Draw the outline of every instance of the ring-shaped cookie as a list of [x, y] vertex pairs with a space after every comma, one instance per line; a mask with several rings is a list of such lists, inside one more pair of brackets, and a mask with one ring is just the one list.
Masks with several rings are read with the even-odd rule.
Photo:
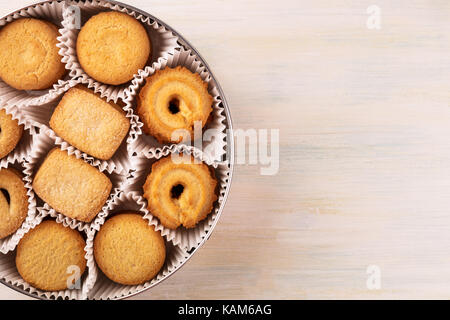
[[212, 111], [213, 98], [208, 92], [208, 84], [201, 79], [200, 75], [191, 72], [187, 69], [181, 66], [174, 68], [166, 68], [158, 71], [147, 79], [146, 83], [139, 95], [137, 112], [144, 125], [143, 129], [145, 133], [153, 135], [160, 143], [178, 143], [183, 140], [184, 136], [175, 131], [181, 129], [185, 130], [193, 139], [194, 126], [196, 122], [200, 123], [203, 129]]
[[4, 157], [8, 154], [15, 148], [22, 136], [23, 130], [23, 126], [18, 124], [18, 120], [13, 120], [11, 115], [8, 115], [5, 110], [0, 110], [0, 158]]
[[27, 215], [28, 209], [28, 201], [27, 192], [20, 172], [12, 168], [0, 169], [0, 240], [10, 235], [19, 229]]
[[208, 214], [212, 211], [213, 205], [217, 198], [215, 191], [217, 185], [217, 181], [207, 165], [200, 163], [194, 163], [194, 158], [190, 157], [190, 161], [185, 161], [178, 163], [173, 162], [170, 156], [157, 161], [152, 166], [152, 170], [143, 187], [144, 195], [148, 202], [148, 210], [159, 219], [164, 226], [171, 229], [175, 229], [181, 225], [187, 228], [193, 228], [200, 221], [206, 218]]

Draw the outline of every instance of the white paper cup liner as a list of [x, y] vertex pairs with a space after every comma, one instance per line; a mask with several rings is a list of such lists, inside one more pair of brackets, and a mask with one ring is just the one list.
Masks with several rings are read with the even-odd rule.
[[[72, 1], [67, 0], [37, 4], [18, 11], [0, 20], [0, 27], [22, 17], [33, 17], [48, 20], [61, 27], [58, 48], [69, 74], [48, 90], [36, 91], [22, 91], [13, 89], [0, 80], [0, 107], [24, 125], [24, 135], [15, 150], [0, 161], [0, 168], [15, 167], [24, 173], [30, 199], [29, 215], [17, 233], [0, 242], [0, 255], [0, 280], [37, 297], [51, 299], [116, 299], [137, 293], [155, 285], [182, 266], [190, 256], [193, 250], [208, 237], [217, 220], [220, 211], [223, 207], [228, 185], [230, 170], [223, 158], [226, 154], [227, 122], [224, 104], [218, 86], [204, 64], [192, 51], [181, 47], [182, 41], [170, 30], [153, 18], [145, 16], [129, 8], [102, 0]], [[203, 144], [188, 145], [160, 144], [152, 137], [142, 133], [142, 123], [134, 112], [136, 105], [136, 96], [145, 83], [145, 79], [157, 70], [178, 66], [183, 66], [200, 75], [208, 84], [208, 90], [214, 98], [212, 113], [202, 132], [213, 128], [213, 140], [204, 139]], [[77, 6], [81, 12], [81, 25], [98, 12], [115, 10], [126, 13], [140, 21], [149, 33], [152, 45], [152, 58], [144, 69], [139, 71], [130, 82], [121, 86], [111, 86], [95, 81], [85, 73], [78, 62], [76, 51], [76, 41], [79, 31], [72, 26], [73, 12], [69, 6]], [[191, 154], [213, 168], [218, 182], [218, 198], [211, 213], [193, 229], [180, 228], [173, 230], [164, 227], [147, 209], [147, 202], [143, 195], [142, 187], [155, 161], [176, 152]], [[124, 286], [109, 280], [96, 266], [93, 254], [93, 241], [96, 233], [109, 217], [122, 210], [138, 211], [162, 234], [166, 242], [167, 251], [166, 262], [159, 274], [149, 282], [138, 286]], [[67, 227], [78, 230], [86, 236], [86, 256], [88, 269], [83, 277], [81, 289], [56, 292], [44, 292], [30, 286], [18, 274], [15, 264], [15, 248], [25, 233], [45, 219], [53, 219]], [[124, 110], [131, 123], [129, 134], [110, 161], [99, 160], [82, 152], [59, 137], [49, 127], [49, 121], [56, 106], [66, 91], [80, 83], [85, 85], [108, 101], [125, 102]], [[108, 176], [113, 184], [110, 196], [97, 216], [89, 223], [81, 222], [59, 213], [32, 192], [32, 180], [50, 150], [57, 147], [95, 167]]]
[[28, 101], [27, 103], [20, 105], [6, 105], [5, 109], [9, 114], [13, 114], [13, 118], [17, 118], [20, 124], [24, 124], [26, 128], [30, 126], [40, 127], [47, 119], [47, 123], [50, 118], [55, 106], [55, 101], [59, 101], [63, 94], [73, 87], [82, 82], [78, 80], [68, 80], [57, 91], [53, 91], [47, 95], [45, 100], [37, 104], [33, 104], [33, 101]]
[[[93, 288], [89, 293], [89, 299], [115, 299], [130, 295], [151, 287], [161, 280], [166, 277], [180, 267], [188, 258], [190, 254], [180, 247], [173, 244], [164, 235], [166, 246], [166, 260], [164, 265], [156, 277], [151, 280], [140, 285], [131, 286], [118, 284], [107, 278], [95, 264], [93, 259], [89, 260], [93, 262], [91, 267], [97, 269], [98, 276], [95, 282], [88, 284]], [[137, 212], [142, 214], [144, 219], [158, 231], [154, 219], [145, 208], [144, 204], [138, 201], [139, 196], [134, 192], [122, 193], [116, 194], [113, 200], [109, 203], [108, 208], [99, 214], [91, 226], [91, 230], [88, 234], [87, 247], [87, 253], [93, 256], [93, 244], [96, 233], [100, 229], [107, 219], [117, 213], [125, 211]]]
[[[131, 166], [128, 154], [127, 145], [133, 141], [133, 137], [137, 127], [136, 118], [132, 108], [129, 108], [126, 104], [123, 108], [126, 116], [130, 122], [130, 129], [127, 135], [123, 140], [121, 144], [111, 159], [107, 160], [101, 160], [91, 156], [84, 152], [76, 148], [60, 137], [51, 129], [49, 124], [52, 114], [66, 92], [62, 92], [51, 101], [39, 106], [33, 106], [33, 105], [21, 107], [19, 113], [20, 118], [41, 129], [41, 131], [53, 139], [55, 144], [70, 154], [75, 154], [77, 158], [81, 158], [90, 164], [97, 167], [102, 171], [105, 171], [109, 173], [122, 174], [126, 175], [129, 171]], [[67, 89], [68, 90], [80, 82], [74, 80]], [[104, 96], [108, 96], [107, 92]], [[123, 103], [121, 99], [119, 103]]]
[[[0, 103], [4, 105], [14, 106], [29, 105], [39, 105], [47, 102], [56, 94], [64, 89], [71, 77], [67, 74], [64, 79], [60, 79], [52, 88], [44, 90], [37, 90], [33, 91], [19, 90], [13, 88], [0, 79]], [[64, 4], [62, 2], [52, 1], [54, 2], [37, 4], [15, 12], [0, 20], [0, 27], [2, 27], [8, 23], [21, 18], [35, 18], [47, 20], [62, 28], [63, 14], [63, 8]], [[59, 29], [60, 33], [63, 29]], [[56, 46], [60, 47], [60, 43]]]
[[[152, 66], [148, 66], [133, 80], [125, 95], [125, 101], [130, 108], [136, 108], [137, 104], [137, 97], [140, 91], [145, 84], [147, 78], [152, 75], [158, 70], [161, 70], [167, 67], [173, 68], [177, 66], [182, 66], [201, 76], [202, 80], [208, 83], [208, 91], [213, 97], [213, 109], [210, 117], [203, 130], [203, 143], [199, 148], [211, 159], [220, 163], [226, 154], [227, 135], [226, 131], [227, 127], [225, 123], [226, 119], [224, 108], [217, 85], [211, 75], [206, 68], [192, 51], [181, 48], [176, 50], [173, 54], [168, 56], [167, 60], [162, 60]], [[159, 143], [153, 136], [143, 133], [142, 128], [143, 124], [138, 117], [137, 133], [133, 138], [137, 139], [137, 136], [142, 136], [141, 143], [135, 145], [133, 151], [153, 156], [169, 146]]]
[[[81, 18], [81, 26], [92, 16], [104, 11], [117, 11], [125, 13], [140, 21], [147, 31], [151, 40], [152, 52], [152, 56], [149, 65], [152, 65], [161, 61], [177, 48], [179, 48], [178, 39], [174, 34], [156, 21], [130, 9], [120, 5], [100, 0], [93, 0], [89, 1], [67, 1], [66, 7], [75, 6], [80, 8]], [[75, 10], [64, 10], [64, 17], [61, 41], [63, 45], [60, 52], [64, 57], [62, 61], [66, 63], [66, 67], [69, 71], [72, 78], [80, 78], [83, 83], [96, 92], [100, 92], [108, 98], [115, 102], [120, 98], [124, 96], [124, 91], [130, 86], [131, 82], [119, 86], [115, 86], [104, 84], [93, 79], [84, 71], [79, 62], [76, 51], [76, 43], [79, 31], [78, 29], [74, 28], [75, 14]], [[138, 73], [134, 76], [137, 77]]]
[[24, 124], [21, 120], [17, 117], [16, 108], [13, 109], [9, 108], [5, 111], [11, 115], [13, 119], [18, 121], [20, 125], [22, 125], [24, 129], [21, 138], [15, 148], [6, 156], [0, 160], [0, 168], [6, 167], [8, 163], [13, 163], [17, 161], [21, 162], [30, 154], [32, 149], [33, 137], [36, 133], [36, 128], [32, 126]]
[[[73, 299], [82, 300], [87, 299], [87, 293], [92, 288], [89, 284], [95, 282], [96, 272], [92, 267], [94, 263], [92, 255], [88, 253], [88, 245], [85, 246], [85, 257], [87, 261], [87, 268], [81, 279], [81, 289], [69, 289], [58, 291], [44, 291], [36, 288], [27, 283], [20, 275], [15, 264], [15, 252], [11, 252], [5, 255], [0, 255], [0, 279], [13, 286], [18, 287], [30, 294], [31, 294], [39, 298], [73, 300]], [[44, 220], [50, 218], [46, 212], [39, 209], [38, 207], [39, 212], [38, 217], [33, 226], [28, 229], [27, 231], [34, 228]], [[62, 221], [55, 220], [57, 223], [61, 223], [66, 227], [77, 229]], [[82, 234], [86, 239], [88, 238], [87, 231], [86, 229]]]
[[147, 208], [147, 201], [143, 196], [143, 186], [147, 178], [151, 171], [152, 164], [162, 157], [168, 156], [174, 153], [181, 153], [188, 154], [205, 163], [214, 170], [218, 185], [218, 199], [215, 203], [212, 212], [203, 220], [199, 222], [195, 228], [190, 228], [180, 227], [174, 230], [164, 227], [156, 217], [151, 216], [151, 211], [147, 215], [152, 217], [151, 222], [155, 227], [164, 236], [175, 245], [177, 245], [189, 251], [196, 247], [207, 237], [209, 232], [216, 221], [220, 207], [222, 206], [226, 192], [227, 185], [229, 177], [229, 170], [228, 166], [217, 163], [208, 158], [204, 153], [192, 147], [188, 147], [184, 145], [174, 145], [159, 152], [157, 157], [147, 157], [147, 155], [142, 153], [132, 157], [132, 161], [134, 170], [133, 175], [129, 182], [125, 187], [125, 192], [134, 192], [133, 197], [138, 204]]
[[[32, 151], [29, 157], [28, 156], [26, 165], [30, 170], [32, 180], [36, 173], [45, 159], [50, 150], [57, 146], [54, 139], [53, 139], [43, 132], [41, 132], [34, 137]], [[87, 231], [92, 221], [89, 223], [83, 222], [66, 216], [56, 211], [47, 203], [38, 197], [37, 198], [37, 204], [40, 210], [41, 211], [53, 218], [58, 222], [62, 222], [74, 229], [78, 229], [80, 231]], [[107, 207], [109, 202], [111, 201], [115, 194], [119, 193], [127, 183], [128, 174], [123, 174], [109, 173], [94, 165], [100, 172], [102, 172], [112, 181], [112, 189], [109, 197], [104, 206]], [[77, 159], [83, 159], [75, 153], [74, 154]], [[84, 160], [88, 164], [90, 163]]]
[[17, 170], [22, 173], [23, 177], [24, 185], [27, 190], [28, 202], [28, 212], [26, 217], [24, 221], [17, 231], [12, 234], [6, 238], [0, 239], [0, 253], [5, 254], [15, 249], [20, 240], [29, 229], [39, 222], [37, 215], [35, 194], [34, 194], [31, 183], [31, 174], [29, 170], [25, 167], [25, 163], [24, 158], [20, 156], [20, 160], [14, 159], [10, 161], [2, 162], [0, 165], [0, 170], [8, 168], [13, 168]]

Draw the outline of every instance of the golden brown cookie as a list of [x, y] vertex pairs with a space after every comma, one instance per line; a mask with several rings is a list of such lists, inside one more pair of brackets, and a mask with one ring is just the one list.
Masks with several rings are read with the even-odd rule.
[[100, 159], [105, 160], [109, 160], [114, 154], [127, 134], [130, 126], [130, 123], [126, 116], [124, 111], [117, 105], [111, 102], [109, 103], [99, 97], [92, 91], [82, 86], [77, 86], [69, 90], [64, 96], [56, 108], [50, 120], [50, 126], [55, 132], [59, 136], [80, 150]]
[[200, 221], [206, 218], [208, 214], [212, 211], [213, 205], [217, 198], [215, 191], [217, 185], [217, 181], [207, 165], [200, 163], [198, 164], [194, 163], [194, 158], [190, 157], [189, 161], [179, 163], [172, 162], [171, 155], [156, 162], [152, 166], [152, 170], [147, 179], [143, 187], [144, 195], [148, 202], [148, 209], [154, 216], [158, 217], [162, 224], [168, 228], [175, 229], [181, 225], [187, 228], [193, 228]]
[[188, 133], [193, 139], [194, 123], [199, 122], [204, 127], [212, 110], [213, 97], [208, 93], [208, 87], [207, 83], [202, 81], [200, 75], [192, 73], [187, 69], [183, 67], [177, 67], [173, 69], [167, 68], [158, 71], [147, 79], [146, 83], [139, 95], [137, 110], [139, 116], [144, 125], [143, 129], [145, 133], [153, 135], [160, 143], [178, 143], [183, 140], [183, 136], [174, 131], [181, 129]]
[[127, 14], [113, 11], [99, 13], [88, 20], [79, 33], [77, 41], [77, 53], [80, 64], [86, 73], [97, 81], [112, 85], [119, 85], [130, 81], [139, 69], [143, 69], [149, 59], [151, 48], [150, 40], [144, 27], [135, 19]]
[[24, 280], [36, 288], [46, 291], [55, 291], [64, 290], [71, 287], [82, 275], [86, 268], [85, 249], [85, 241], [78, 231], [70, 229], [52, 220], [48, 220], [43, 222], [27, 233], [20, 241], [17, 248], [16, 261], [17, 270]]
[[65, 75], [65, 66], [61, 61], [62, 57], [58, 53], [59, 49], [56, 45], [59, 34], [58, 29], [55, 25], [47, 21], [31, 18], [22, 18], [8, 24], [0, 30], [0, 77], [9, 85], [19, 90], [35, 90], [48, 89], [55, 83]]
[[12, 234], [18, 230], [27, 216], [28, 208], [28, 203], [27, 190], [22, 179], [22, 174], [18, 171], [12, 168], [0, 169], [0, 240]]
[[71, 218], [85, 222], [89, 222], [99, 213], [109, 196], [112, 186], [110, 179], [94, 167], [58, 148], [51, 150], [37, 172], [33, 182], [33, 188], [37, 195], [57, 211]]
[[16, 146], [20, 140], [22, 136], [23, 130], [23, 126], [18, 124], [18, 120], [13, 120], [11, 115], [8, 115], [5, 110], [0, 110], [0, 158], [2, 158], [9, 154]]
[[95, 259], [99, 267], [108, 278], [118, 283], [126, 285], [135, 285], [143, 283], [150, 280], [156, 276], [164, 264], [165, 258], [165, 245], [164, 240], [160, 233], [154, 230], [154, 226], [149, 226], [147, 221], [141, 215], [133, 213], [122, 213], [114, 216], [106, 221], [97, 234], [94, 241], [94, 253]]

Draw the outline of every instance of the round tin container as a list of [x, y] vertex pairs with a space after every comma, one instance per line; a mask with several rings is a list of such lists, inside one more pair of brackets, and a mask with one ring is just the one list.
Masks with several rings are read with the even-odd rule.
[[[114, 5], [118, 5], [157, 22], [160, 26], [164, 26], [167, 30], [173, 33], [178, 39], [178, 43], [180, 47], [186, 50], [190, 50], [200, 61], [212, 78], [218, 91], [224, 111], [225, 118], [224, 123], [226, 127], [226, 132], [227, 136], [226, 143], [226, 148], [228, 172], [228, 177], [223, 198], [218, 209], [217, 214], [210, 228], [206, 237], [197, 245], [187, 251], [187, 256], [177, 268], [163, 277], [153, 282], [147, 287], [129, 294], [124, 294], [118, 297], [106, 297], [108, 298], [123, 299], [140, 293], [157, 285], [180, 269], [210, 237], [213, 230], [218, 221], [223, 210], [230, 190], [234, 164], [234, 141], [230, 111], [224, 94], [217, 79], [214, 76], [206, 61], [202, 58], [199, 52], [178, 32], [164, 22], [148, 13], [124, 3], [108, 0], [103, 0]], [[1, 283], [19, 292], [34, 298], [45, 299], [42, 295], [31, 293], [21, 287], [9, 283], [3, 279], [0, 279]], [[41, 4], [58, 2], [61, 3], [64, 1], [41, 1], [11, 13], [10, 15], [25, 9]]]

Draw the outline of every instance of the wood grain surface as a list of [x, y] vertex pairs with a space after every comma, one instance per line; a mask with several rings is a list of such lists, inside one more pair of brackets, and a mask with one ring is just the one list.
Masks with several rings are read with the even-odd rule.
[[[238, 1], [124, 0], [164, 20], [188, 39], [206, 59], [223, 87], [230, 105], [235, 128], [280, 128], [280, 170], [276, 176], [260, 176], [259, 166], [237, 166], [230, 196], [221, 219], [210, 240], [180, 271], [158, 286], [134, 298], [141, 299], [233, 299], [450, 298], [450, 124], [450, 2], [446, 0], [352, 0], [340, 1], [260, 0]], [[366, 285], [369, 265], [376, 265], [381, 270], [381, 289], [370, 291]], [[377, 5], [381, 10], [381, 29], [367, 29], [367, 7]], [[0, 10], [2, 16], [33, 1], [3, 1]], [[18, 299], [24, 296], [0, 286], [0, 298]]]

